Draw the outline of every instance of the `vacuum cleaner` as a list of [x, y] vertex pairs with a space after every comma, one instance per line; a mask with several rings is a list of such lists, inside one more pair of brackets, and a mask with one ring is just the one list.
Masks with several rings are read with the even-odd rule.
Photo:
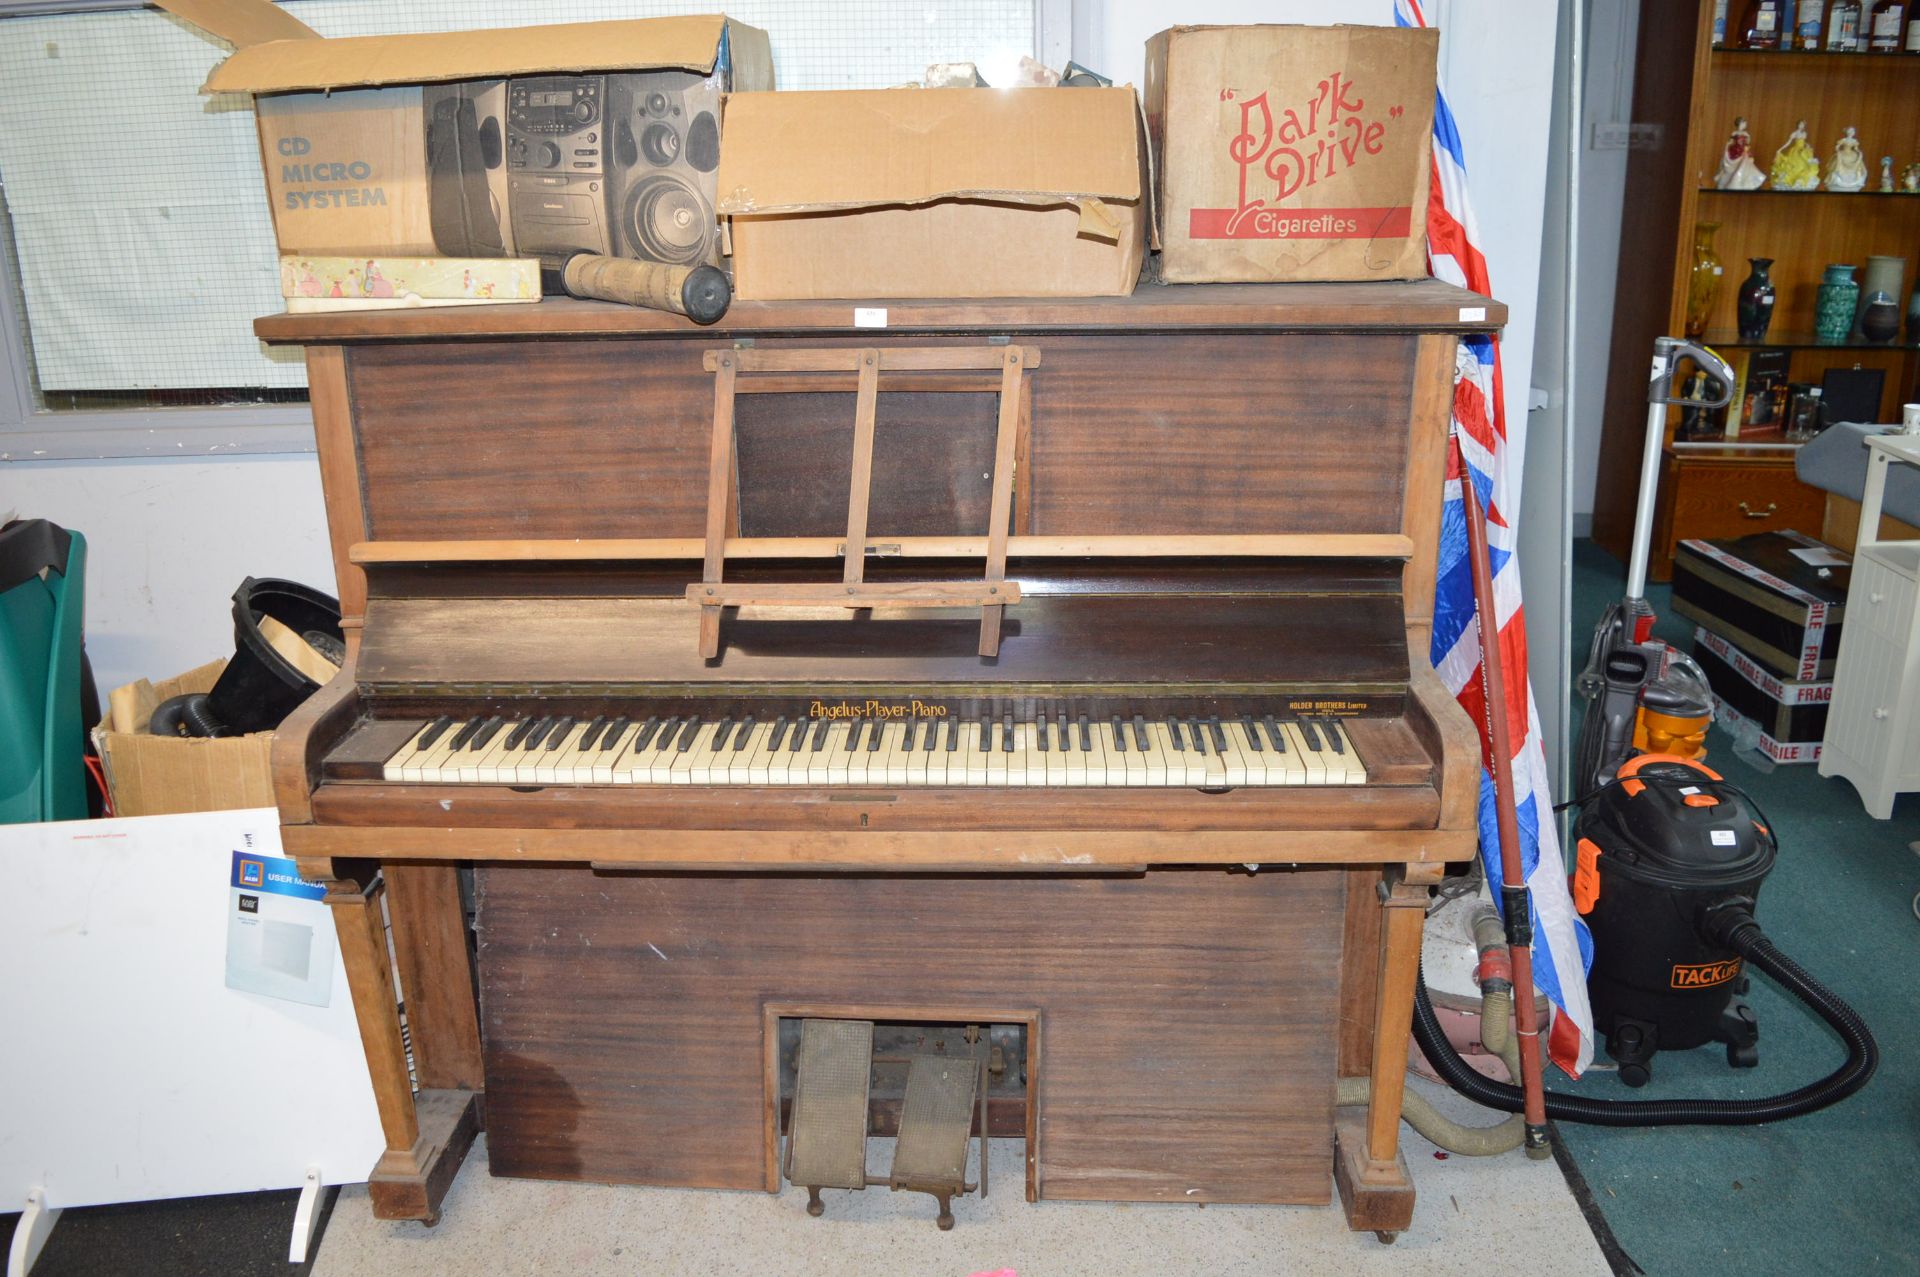
[[[1700, 761], [1713, 703], [1697, 666], [1651, 635], [1654, 615], [1645, 598], [1646, 572], [1661, 446], [1677, 363], [1689, 359], [1719, 385], [1714, 407], [1731, 402], [1732, 370], [1711, 350], [1663, 336], [1656, 342], [1639, 500], [1626, 596], [1603, 616], [1578, 686], [1589, 702], [1576, 764], [1574, 903], [1591, 928], [1596, 956], [1588, 984], [1597, 1026], [1627, 1085], [1645, 1085], [1655, 1052], [1723, 1043], [1735, 1068], [1757, 1064], [1757, 1026], [1749, 1008], [1733, 1000], [1751, 966], [1770, 976], [1835, 1030], [1847, 1048], [1847, 1059], [1827, 1077], [1789, 1092], [1759, 1099], [1632, 1101], [1544, 1094], [1546, 1118], [1607, 1126], [1748, 1125], [1780, 1120], [1825, 1108], [1861, 1090], [1877, 1068], [1878, 1048], [1863, 1018], [1768, 941], [1755, 917], [1758, 894], [1778, 855], [1775, 834], [1753, 800]], [[1486, 1077], [1463, 1061], [1442, 1029], [1422, 977], [1416, 987], [1413, 1035], [1446, 1083], [1480, 1104], [1512, 1114], [1526, 1111], [1523, 1088]]]

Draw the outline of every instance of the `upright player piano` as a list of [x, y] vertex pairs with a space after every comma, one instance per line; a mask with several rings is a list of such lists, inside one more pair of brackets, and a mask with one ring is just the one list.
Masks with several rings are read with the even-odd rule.
[[[968, 1139], [986, 1132], [1024, 1141], [1027, 1198], [1325, 1204], [1337, 1189], [1351, 1226], [1391, 1236], [1409, 1223], [1414, 1193], [1396, 1143], [1424, 904], [1445, 863], [1473, 855], [1478, 747], [1426, 657], [1457, 338], [1498, 329], [1504, 308], [1439, 281], [1388, 284], [1151, 287], [1123, 299], [737, 304], [718, 326], [594, 303], [276, 316], [256, 324], [266, 341], [304, 344], [350, 662], [280, 730], [273, 762], [287, 852], [329, 892], [389, 1150], [370, 1175], [377, 1215], [431, 1221], [483, 1120], [494, 1174], [671, 1186], [811, 1190], [886, 1185], [952, 1198], [975, 1189]], [[867, 1137], [899, 1132], [893, 1172], [867, 1174]], [[1336, 1078], [1370, 1076], [1368, 1107], [1336, 1108]]]

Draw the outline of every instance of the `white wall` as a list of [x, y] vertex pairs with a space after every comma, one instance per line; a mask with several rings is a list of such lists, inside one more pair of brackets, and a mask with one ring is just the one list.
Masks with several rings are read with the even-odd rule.
[[[1578, 360], [1571, 464], [1575, 536], [1590, 534], [1600, 446], [1629, 152], [1623, 149], [1597, 150], [1591, 147], [1592, 125], [1631, 122], [1639, 0], [1588, 0], [1589, 10], [1585, 100], [1588, 137], [1583, 140], [1580, 204], [1581, 234], [1577, 248], [1578, 296]], [[1665, 290], [1665, 269], [1653, 272], [1646, 285]]]
[[47, 518], [85, 535], [88, 547], [85, 638], [102, 695], [138, 677], [165, 678], [232, 652], [231, 594], [246, 576], [289, 578], [334, 593], [317, 462], [312, 455], [187, 459], [12, 463], [0, 465], [0, 514]]

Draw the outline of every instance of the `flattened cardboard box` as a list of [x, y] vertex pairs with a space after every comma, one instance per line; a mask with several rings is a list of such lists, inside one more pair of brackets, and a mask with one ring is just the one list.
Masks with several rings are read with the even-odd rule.
[[1176, 27], [1153, 36], [1147, 43], [1144, 99], [1154, 158], [1160, 278], [1169, 282], [1406, 279], [1426, 276], [1426, 221], [1436, 80], [1438, 30], [1351, 26], [1264, 26]]
[[[236, 46], [236, 52], [213, 70], [202, 91], [253, 93], [267, 190], [280, 253], [331, 256], [508, 256], [514, 252], [506, 160], [506, 79], [516, 76], [666, 69], [721, 76], [727, 89], [772, 89], [774, 72], [766, 33], [716, 14], [411, 35], [323, 38], [269, 0], [155, 0], [163, 8]], [[458, 124], [443, 131], [434, 172], [429, 171], [429, 103]], [[604, 201], [608, 193], [596, 179], [591, 195]]]
[[1135, 286], [1145, 252], [1147, 215], [1137, 100], [1131, 88], [892, 90], [741, 95], [729, 100], [718, 184], [721, 212], [729, 216], [736, 298], [789, 299], [1125, 295]]
[[132, 697], [132, 730], [113, 731], [110, 718], [97, 725], [93, 737], [103, 760], [115, 816], [140, 816], [274, 806], [270, 761], [273, 732], [222, 738], [190, 738], [150, 735], [147, 729], [154, 707], [177, 695], [210, 691], [226, 664], [221, 659], [153, 685], [145, 679], [115, 693], [115, 700]]

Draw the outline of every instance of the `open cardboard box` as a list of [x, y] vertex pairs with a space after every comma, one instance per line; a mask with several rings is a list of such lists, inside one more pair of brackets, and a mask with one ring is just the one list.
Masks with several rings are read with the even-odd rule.
[[95, 745], [101, 755], [116, 816], [140, 816], [274, 806], [270, 762], [273, 732], [221, 738], [193, 738], [149, 735], [148, 728], [155, 707], [174, 696], [210, 690], [227, 664], [218, 660], [156, 684], [143, 679], [116, 690], [110, 698], [110, 712], [93, 731]]
[[1124, 295], [1134, 290], [1147, 244], [1146, 154], [1136, 96], [1131, 88], [850, 91], [744, 95], [729, 100], [719, 173], [720, 211], [729, 216], [736, 297], [748, 299]]
[[[773, 69], [767, 33], [715, 14], [410, 35], [324, 38], [269, 0], [155, 0], [161, 7], [237, 47], [211, 74], [202, 91], [253, 93], [266, 182], [280, 253], [325, 256], [507, 256], [514, 250], [506, 151], [507, 78], [546, 74], [673, 70], [718, 78], [717, 89], [772, 89]], [[557, 160], [552, 179], [565, 189], [552, 199], [608, 202], [604, 185], [621, 165], [607, 139], [596, 136], [598, 172], [573, 175], [574, 160]], [[430, 171], [427, 128], [430, 96], [436, 113], [466, 114]], [[442, 198], [430, 199], [437, 179]]]

